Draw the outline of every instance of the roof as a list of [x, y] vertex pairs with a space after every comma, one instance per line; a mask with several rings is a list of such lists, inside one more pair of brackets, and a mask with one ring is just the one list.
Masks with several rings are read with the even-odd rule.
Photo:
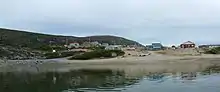
[[184, 44], [196, 44], [190, 41], [188, 41], [183, 43]]
[[160, 43], [152, 43], [153, 46], [162, 46], [162, 44]]

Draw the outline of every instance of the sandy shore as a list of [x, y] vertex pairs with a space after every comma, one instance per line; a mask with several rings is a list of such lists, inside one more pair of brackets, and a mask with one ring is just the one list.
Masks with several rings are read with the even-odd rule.
[[[107, 59], [102, 59], [86, 60], [68, 60], [64, 58], [62, 59], [52, 59], [50, 60], [58, 63], [62, 63], [77, 64], [105, 64], [103, 65], [110, 64], [114, 65], [123, 64], [127, 65], [132, 64], [136, 65], [138, 64], [142, 64], [159, 63], [168, 63], [172, 62], [175, 63], [188, 62], [192, 62], [196, 63], [199, 59], [201, 63], [202, 62], [207, 60], [220, 60], [220, 55], [206, 55], [192, 56], [173, 56], [165, 55], [155, 54], [157, 55], [153, 55], [142, 57], [130, 57], [120, 58], [122, 57]], [[208, 62], [210, 61], [206, 61]]]
[[220, 55], [211, 55], [191, 56], [171, 56], [163, 55], [155, 54], [157, 55], [152, 55], [144, 57], [135, 57], [117, 58], [93, 60], [68, 60], [64, 58], [60, 59], [40, 60], [19, 60], [21, 61], [15, 60], [9, 60], [6, 62], [0, 60], [1, 64], [0, 65], [0, 72], [17, 71], [37, 71], [35, 72], [44, 71], [66, 71], [74, 69], [115, 69], [119, 70], [138, 71], [152, 71], [150, 72], [157, 71], [167, 71], [171, 72], [176, 71], [197, 71], [207, 67], [211, 65], [218, 64], [220, 64]]

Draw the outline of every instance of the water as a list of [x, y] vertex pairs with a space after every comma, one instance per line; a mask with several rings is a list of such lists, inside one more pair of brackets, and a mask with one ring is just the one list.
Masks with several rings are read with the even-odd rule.
[[4, 72], [0, 73], [0, 92], [220, 92], [220, 73], [219, 75], [220, 67], [218, 66], [210, 66], [204, 70], [196, 72], [171, 72], [173, 73], [167, 72], [146, 72], [136, 73], [139, 71], [129, 72], [125, 70], [120, 70], [98, 69], [86, 69], [74, 70], [66, 72], [42, 72], [38, 73], [24, 72]]

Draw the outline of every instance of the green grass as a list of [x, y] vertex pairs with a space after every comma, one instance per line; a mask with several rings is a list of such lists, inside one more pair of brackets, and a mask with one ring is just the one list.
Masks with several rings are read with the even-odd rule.
[[[83, 53], [85, 54], [76, 55], [68, 59], [73, 60], [86, 60], [98, 58], [111, 58], [124, 55], [125, 53], [123, 51], [119, 50], [94, 50], [96, 51], [88, 52]], [[114, 54], [117, 56], [113, 56], [113, 52]]]

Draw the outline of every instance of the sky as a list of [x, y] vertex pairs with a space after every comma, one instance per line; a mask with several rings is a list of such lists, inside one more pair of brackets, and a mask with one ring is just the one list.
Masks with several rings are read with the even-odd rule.
[[80, 36], [103, 35], [112, 35], [124, 37], [133, 40], [140, 42], [142, 44], [149, 44], [152, 42], [160, 42], [166, 45], [179, 44], [189, 40], [197, 43], [198, 44], [211, 44], [220, 43], [220, 0], [0, 0], [0, 27], [5, 28], [18, 29], [33, 32], [52, 34], [66, 35], [71, 36]]

